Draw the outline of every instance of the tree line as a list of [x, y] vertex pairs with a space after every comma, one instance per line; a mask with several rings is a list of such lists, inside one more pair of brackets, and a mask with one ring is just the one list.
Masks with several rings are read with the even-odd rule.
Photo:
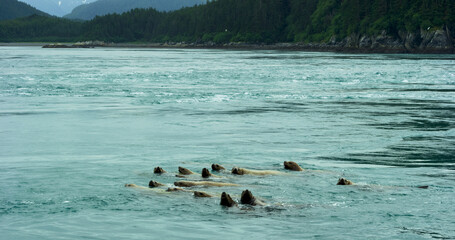
[[455, 1], [451, 0], [215, 0], [203, 5], [186, 8], [171, 12], [159, 12], [153, 9], [135, 9], [122, 14], [112, 14], [95, 18], [91, 21], [81, 22], [52, 17], [34, 15], [30, 17], [0, 22], [0, 41], [52, 41], [69, 42], [85, 40], [99, 40], [111, 42], [213, 42], [217, 43], [236, 42], [259, 43], [290, 42], [318, 42], [327, 41], [334, 36], [341, 39], [352, 34], [361, 34], [374, 35], [385, 31], [390, 35], [397, 35], [401, 32], [420, 32], [420, 30], [434, 30], [444, 28], [451, 32], [455, 32]]

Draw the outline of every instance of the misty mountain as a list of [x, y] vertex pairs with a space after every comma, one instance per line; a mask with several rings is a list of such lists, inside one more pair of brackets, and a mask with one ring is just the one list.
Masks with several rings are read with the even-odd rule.
[[24, 2], [36, 8], [41, 11], [48, 13], [48, 14], [57, 16], [61, 17], [69, 13], [76, 7], [83, 4], [87, 4], [95, 1], [97, 0], [21, 0], [19, 1]]
[[47, 14], [38, 10], [27, 4], [20, 2], [16, 0], [0, 0], [0, 20], [5, 20], [12, 19], [29, 16], [32, 15], [47, 15]]
[[77, 7], [69, 14], [65, 16], [65, 18], [74, 19], [90, 20], [97, 16], [101, 16], [106, 15], [112, 13], [121, 13], [126, 12], [132, 9], [139, 8], [153, 8], [159, 11], [170, 11], [179, 9], [185, 7], [190, 7], [195, 5], [204, 4], [208, 1], [206, 0], [98, 0], [98, 1], [88, 4], [81, 5]]

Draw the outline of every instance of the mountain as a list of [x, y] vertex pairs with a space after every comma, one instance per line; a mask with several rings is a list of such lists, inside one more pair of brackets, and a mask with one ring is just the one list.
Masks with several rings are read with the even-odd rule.
[[57, 16], [61, 17], [69, 13], [76, 7], [83, 4], [87, 4], [95, 1], [97, 0], [19, 0], [26, 3], [38, 9], [51, 15]]
[[47, 15], [47, 14], [36, 9], [27, 4], [20, 2], [16, 0], [0, 0], [0, 20], [5, 20], [12, 19], [29, 16], [32, 15]]
[[88, 4], [81, 5], [77, 7], [69, 14], [65, 16], [65, 18], [74, 19], [88, 20], [92, 19], [97, 16], [101, 16], [113, 13], [122, 13], [137, 8], [153, 8], [159, 11], [170, 11], [179, 9], [185, 7], [189, 7], [200, 4], [205, 4], [208, 0], [98, 0], [98, 1]]

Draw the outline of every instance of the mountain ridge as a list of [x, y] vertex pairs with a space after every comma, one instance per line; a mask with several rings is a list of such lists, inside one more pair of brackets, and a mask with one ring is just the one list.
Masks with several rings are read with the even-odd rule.
[[49, 15], [25, 3], [15, 0], [0, 0], [0, 20], [8, 20], [17, 18], [26, 17], [32, 15], [42, 15], [44, 16]]
[[153, 8], [159, 11], [168, 11], [177, 10], [184, 7], [191, 7], [200, 4], [205, 4], [207, 0], [100, 0], [87, 4], [81, 5], [73, 9], [72, 12], [63, 17], [70, 19], [91, 20], [97, 16], [101, 16], [115, 13], [120, 14], [136, 8], [141, 8], [145, 9], [149, 8]]
[[95, 1], [97, 0], [18, 0], [20, 1], [29, 4], [29, 5], [34, 7], [39, 10], [55, 16], [61, 17], [69, 13], [76, 7], [83, 4], [87, 4]]

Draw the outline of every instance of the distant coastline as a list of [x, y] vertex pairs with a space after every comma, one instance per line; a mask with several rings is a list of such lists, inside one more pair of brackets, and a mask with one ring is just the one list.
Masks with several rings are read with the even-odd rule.
[[[392, 48], [382, 47], [373, 48], [351, 47], [346, 47], [335, 44], [317, 43], [285, 43], [263, 44], [235, 43], [216, 44], [214, 43], [184, 43], [186, 42], [176, 43], [171, 42], [165, 43], [106, 43], [88, 46], [84, 45], [73, 45], [76, 43], [69, 43], [21, 42], [1, 43], [0, 41], [0, 46], [32, 46], [50, 48], [165, 48], [188, 49], [215, 49], [238, 50], [275, 50], [292, 51], [315, 52], [334, 52], [360, 54], [378, 54], [382, 53], [387, 54], [455, 54], [454, 49], [443, 49], [439, 48], [429, 49], [408, 49], [404, 46], [396, 46]], [[48, 47], [51, 46], [55, 46], [59, 45], [63, 47]]]

